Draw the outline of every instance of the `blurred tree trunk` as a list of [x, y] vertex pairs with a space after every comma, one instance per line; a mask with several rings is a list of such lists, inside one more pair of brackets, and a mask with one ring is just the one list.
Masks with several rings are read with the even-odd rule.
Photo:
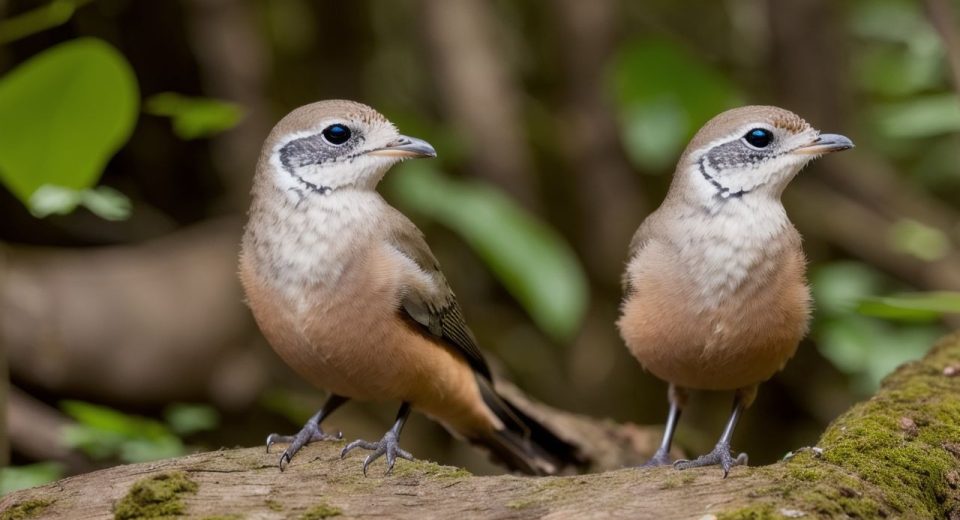
[[444, 108], [470, 155], [471, 169], [476, 176], [491, 180], [529, 208], [538, 209], [540, 203], [533, 163], [524, 129], [523, 104], [509, 60], [504, 59], [509, 54], [503, 47], [499, 33], [503, 32], [494, 13], [495, 4], [479, 0], [423, 0], [421, 10], [425, 25], [425, 36], [430, 52], [436, 61], [437, 78]]
[[558, 127], [559, 148], [573, 171], [577, 191], [570, 196], [577, 198], [583, 214], [578, 220], [578, 246], [593, 278], [618, 289], [627, 244], [648, 209], [645, 205], [636, 175], [632, 170], [621, 147], [616, 119], [606, 97], [605, 80], [610, 59], [617, 43], [618, 3], [612, 0], [583, 1], [579, 0], [564, 0], [555, 4], [559, 27], [557, 32], [566, 36], [561, 39], [561, 47], [565, 92], [561, 123]]
[[[382, 463], [374, 464], [369, 479], [360, 474], [360, 457], [339, 458], [340, 442], [309, 445], [282, 474], [275, 468], [276, 454], [266, 455], [261, 448], [218, 451], [158, 462], [116, 467], [12, 494], [0, 500], [0, 514], [11, 518], [18, 514], [68, 515], [76, 519], [106, 517], [113, 511], [122, 519], [159, 514], [144, 507], [164, 507], [165, 514], [214, 515], [266, 518], [297, 517], [325, 518], [330, 516], [412, 518], [582, 518], [586, 517], [673, 518], [959, 518], [960, 506], [960, 409], [955, 398], [960, 392], [960, 333], [940, 341], [923, 360], [904, 365], [887, 378], [875, 396], [851, 409], [828, 426], [816, 448], [802, 448], [782, 461], [762, 468], [737, 467], [724, 480], [716, 467], [678, 472], [672, 468], [624, 469], [580, 476], [529, 478], [513, 476], [475, 477], [465, 471], [424, 462], [398, 461], [393, 475], [381, 478]], [[598, 420], [565, 417], [593, 428], [592, 436], [604, 437]]]

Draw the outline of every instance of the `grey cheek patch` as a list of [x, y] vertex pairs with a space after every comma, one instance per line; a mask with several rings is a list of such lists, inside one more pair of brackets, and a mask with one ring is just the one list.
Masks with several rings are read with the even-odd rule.
[[719, 173], [728, 168], [741, 168], [749, 166], [755, 166], [765, 159], [770, 157], [770, 154], [748, 148], [738, 140], [731, 141], [715, 147], [706, 154], [706, 158], [712, 170]]
[[295, 168], [335, 161], [340, 158], [349, 157], [354, 148], [363, 141], [363, 137], [358, 135], [349, 141], [339, 146], [331, 145], [324, 140], [321, 134], [315, 134], [290, 141], [280, 149], [279, 154], [280, 161], [286, 171], [293, 174]]

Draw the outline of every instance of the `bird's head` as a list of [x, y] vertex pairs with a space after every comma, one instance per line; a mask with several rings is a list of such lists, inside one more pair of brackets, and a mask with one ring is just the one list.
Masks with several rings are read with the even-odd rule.
[[284, 190], [294, 190], [307, 195], [324, 195], [343, 188], [373, 189], [391, 166], [407, 158], [436, 157], [436, 152], [430, 144], [420, 139], [401, 135], [392, 123], [371, 107], [356, 102], [341, 100], [328, 100], [310, 104], [296, 109], [283, 118], [273, 129], [264, 144], [258, 168], [259, 182], [268, 182]]
[[683, 185], [688, 196], [710, 200], [757, 196], [779, 197], [785, 187], [804, 165], [823, 154], [849, 149], [855, 145], [845, 136], [834, 134], [822, 134], [792, 112], [774, 106], [747, 106], [723, 112], [706, 123], [693, 138], [680, 160], [674, 181]]

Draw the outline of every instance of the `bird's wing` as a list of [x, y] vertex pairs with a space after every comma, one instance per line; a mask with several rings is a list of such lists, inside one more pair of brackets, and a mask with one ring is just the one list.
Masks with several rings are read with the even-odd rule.
[[[652, 226], [647, 223], [651, 221], [648, 219], [643, 222], [632, 237], [629, 247], [627, 259], [628, 264], [633, 261], [636, 256], [640, 253], [653, 237], [651, 230]], [[629, 278], [629, 269], [625, 270], [621, 280], [624, 297], [630, 296], [633, 291]]]
[[477, 345], [475, 338], [467, 326], [456, 298], [442, 272], [438, 262], [427, 245], [422, 233], [413, 223], [398, 213], [400, 225], [395, 226], [390, 232], [387, 239], [391, 246], [416, 264], [424, 276], [416, 283], [411, 283], [406, 286], [401, 300], [401, 310], [421, 327], [422, 331], [441, 340], [462, 355], [474, 370], [488, 379], [492, 378], [490, 370]]

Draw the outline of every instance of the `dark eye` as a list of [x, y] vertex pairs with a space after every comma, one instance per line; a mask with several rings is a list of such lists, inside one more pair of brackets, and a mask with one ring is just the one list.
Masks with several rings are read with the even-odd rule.
[[329, 126], [322, 131], [322, 134], [325, 140], [334, 145], [340, 145], [346, 142], [351, 136], [351, 132], [349, 128], [341, 124], [334, 124]]
[[773, 141], [773, 134], [769, 130], [761, 128], [757, 128], [748, 131], [744, 138], [749, 144], [757, 148], [765, 148]]

